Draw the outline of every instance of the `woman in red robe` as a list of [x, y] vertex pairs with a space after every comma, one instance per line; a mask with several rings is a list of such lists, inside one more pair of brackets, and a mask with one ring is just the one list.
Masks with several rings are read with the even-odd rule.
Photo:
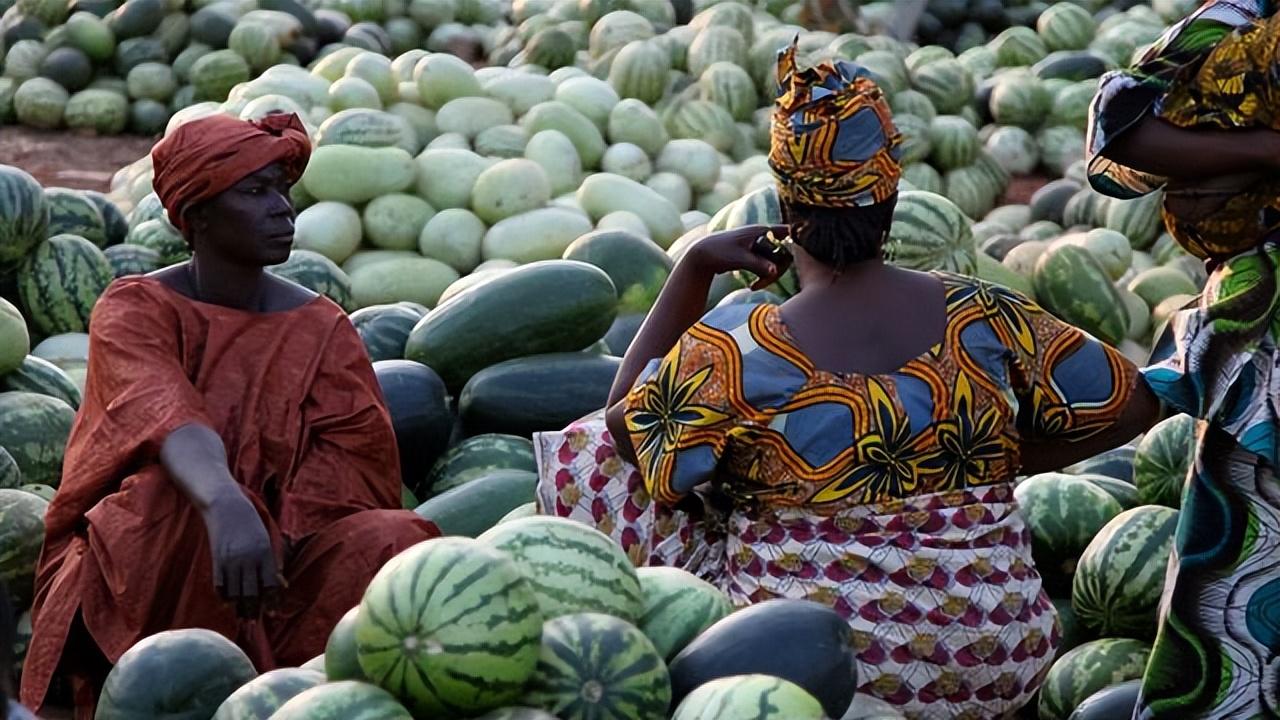
[[384, 562], [410, 545], [439, 534], [434, 525], [401, 508], [398, 458], [393, 429], [363, 344], [342, 310], [327, 299], [264, 271], [290, 255], [294, 216], [288, 190], [305, 168], [311, 146], [296, 116], [275, 115], [253, 123], [221, 115], [183, 124], [153, 149], [155, 191], [194, 251], [191, 261], [149, 275], [117, 280], [100, 299], [92, 315], [86, 394], [67, 447], [61, 486], [48, 511], [45, 543], [38, 569], [31, 641], [20, 692], [25, 705], [41, 709], [55, 675], [69, 678], [78, 718], [90, 718], [109, 665], [140, 639], [160, 631], [192, 627], [212, 629], [236, 641], [262, 670], [301, 664], [322, 651], [332, 625], [358, 601], [367, 583]]

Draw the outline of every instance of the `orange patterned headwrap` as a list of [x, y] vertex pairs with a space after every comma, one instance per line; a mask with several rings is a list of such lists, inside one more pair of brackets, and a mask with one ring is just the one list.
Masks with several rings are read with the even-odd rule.
[[305, 127], [295, 114], [273, 114], [251, 122], [218, 114], [182, 124], [153, 147], [151, 154], [154, 170], [153, 187], [175, 228], [184, 231], [186, 212], [194, 205], [218, 195], [246, 177], [274, 163], [281, 163], [290, 182], [296, 182], [306, 167], [311, 151], [311, 144]]
[[895, 194], [901, 174], [900, 155], [901, 135], [893, 124], [891, 111], [882, 91], [864, 67], [841, 60], [800, 71], [796, 63], [797, 43], [779, 52], [777, 69], [778, 93], [772, 121], [769, 163], [777, 179], [780, 194], [785, 201], [823, 207], [862, 207], [882, 201]]

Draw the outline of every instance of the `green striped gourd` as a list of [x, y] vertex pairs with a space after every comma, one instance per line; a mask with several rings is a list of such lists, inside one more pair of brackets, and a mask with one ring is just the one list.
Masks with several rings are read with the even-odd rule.
[[1163, 420], [1150, 429], [1139, 444], [1133, 459], [1133, 478], [1139, 497], [1144, 504], [1159, 505], [1176, 509], [1180, 507], [1182, 496], [1194, 454], [1197, 426], [1195, 419], [1186, 414], [1178, 414]]
[[305, 250], [293, 250], [285, 263], [267, 268], [274, 274], [292, 281], [312, 291], [327, 297], [348, 312], [354, 311], [357, 307], [352, 290], [351, 280], [336, 263], [317, 252]]
[[989, 47], [995, 52], [997, 67], [1029, 67], [1043, 59], [1049, 53], [1045, 43], [1033, 29], [1023, 26], [1016, 26], [1003, 31], [990, 42]]
[[1080, 558], [1072, 591], [1072, 603], [1082, 623], [1105, 636], [1122, 636], [1146, 639], [1154, 637], [1156, 626], [1156, 612], [1164, 587], [1166, 568], [1172, 550], [1178, 512], [1170, 508], [1146, 505], [1123, 512], [1108, 523], [1087, 546]]
[[665, 660], [669, 661], [700, 633], [728, 615], [734, 609], [727, 596], [719, 589], [689, 572], [674, 567], [641, 567], [636, 570], [644, 602], [643, 612], [638, 621], [638, 625]]
[[637, 40], [629, 43], [621, 48], [611, 64], [608, 80], [621, 98], [630, 98], [639, 100], [648, 105], [656, 104], [664, 95], [671, 69], [670, 54], [653, 41]]
[[677, 708], [672, 720], [822, 720], [826, 717], [821, 703], [801, 687], [787, 680], [766, 675], [741, 675], [714, 680], [701, 686], [688, 695]]
[[477, 540], [510, 556], [533, 588], [544, 616], [548, 618], [583, 612], [604, 612], [631, 622], [643, 614], [644, 600], [636, 572], [626, 554], [608, 536], [585, 524], [559, 517], [537, 516], [500, 524], [482, 534]]
[[725, 26], [732, 27], [738, 31], [749, 44], [754, 40], [756, 31], [756, 24], [754, 15], [749, 6], [737, 3], [720, 3], [706, 8], [695, 16], [689, 24], [692, 29], [699, 30], [713, 26]]
[[925, 191], [941, 195], [945, 192], [944, 180], [941, 174], [929, 164], [920, 162], [904, 165], [902, 179], [910, 184], [913, 189]]
[[42, 188], [33, 177], [21, 169], [6, 165], [0, 165], [0, 271], [16, 266], [26, 255], [48, 236], [50, 210]]
[[475, 715], [510, 704], [518, 698], [537, 666], [543, 617], [534, 591], [511, 559], [481, 542], [464, 538], [438, 538], [415, 545], [389, 561], [374, 577], [361, 602], [355, 630], [358, 663], [370, 681], [391, 692], [419, 716]]
[[912, 87], [926, 96], [939, 113], [948, 114], [958, 113], [972, 101], [974, 86], [972, 75], [966, 67], [954, 59], [941, 59], [928, 63], [913, 72]]
[[904, 61], [909, 71], [914, 75], [922, 68], [928, 65], [945, 60], [955, 60], [955, 53], [948, 48], [938, 45], [924, 45], [907, 56]]
[[64, 449], [75, 417], [75, 410], [63, 401], [45, 395], [22, 392], [0, 392], [0, 447], [4, 447], [16, 462], [22, 474], [23, 482], [44, 484], [56, 487], [60, 481]]
[[722, 61], [711, 64], [698, 80], [702, 98], [726, 108], [737, 122], [749, 122], [758, 106], [759, 102], [754, 82], [749, 75], [741, 66]]
[[1126, 335], [1128, 323], [1128, 310], [1105, 269], [1085, 248], [1069, 244], [1054, 244], [1037, 259], [1033, 276], [1033, 283], [1037, 300], [1059, 318], [1078, 326], [1107, 343], [1118, 344]]
[[959, 116], [947, 115], [939, 115], [930, 123], [929, 136], [932, 151], [929, 159], [941, 170], [952, 170], [971, 165], [976, 158], [980, 144], [976, 128], [967, 120]]
[[1053, 97], [1042, 81], [1030, 73], [1015, 71], [1006, 74], [996, 82], [989, 101], [989, 109], [994, 119], [1002, 125], [1011, 125], [1034, 131], [1047, 117], [1053, 102]]
[[0, 537], [0, 581], [4, 582], [15, 607], [27, 607], [33, 597], [36, 568], [43, 542], [45, 529], [44, 518], [49, 502], [31, 493], [17, 489], [0, 489], [0, 526], [5, 530]]
[[68, 375], [54, 364], [38, 357], [28, 355], [16, 370], [0, 376], [0, 392], [11, 391], [36, 393], [64, 401], [73, 408], [78, 408], [81, 401], [81, 392]]
[[692, 77], [698, 78], [715, 62], [728, 62], [741, 67], [746, 67], [748, 47], [743, 35], [735, 28], [723, 25], [711, 25], [701, 30], [689, 46], [687, 58], [687, 70]]
[[237, 689], [255, 678], [257, 673], [250, 659], [231, 641], [218, 633], [205, 629], [180, 629], [159, 632], [138, 642], [121, 656], [106, 678], [96, 710], [95, 720], [133, 720], [150, 717], [211, 717], [221, 703]]
[[633, 720], [664, 717], [671, 701], [671, 682], [666, 666], [654, 646], [642, 632], [625, 620], [599, 613], [579, 613], [549, 619], [543, 627], [537, 670], [524, 699], [527, 704], [545, 709], [563, 720]]
[[340, 681], [316, 686], [293, 697], [271, 716], [271, 720], [412, 720], [412, 714], [386, 691], [367, 683], [356, 681]]
[[237, 689], [218, 707], [211, 720], [266, 720], [290, 699], [325, 682], [325, 675], [317, 671], [294, 668], [285, 668], [266, 672]]
[[436, 461], [427, 478], [421, 496], [439, 494], [491, 473], [497, 470], [518, 470], [537, 472], [533, 444], [529, 439], [512, 435], [494, 434], [484, 434], [468, 438], [451, 448]]
[[1098, 25], [1088, 10], [1070, 3], [1056, 3], [1048, 7], [1037, 19], [1036, 29], [1048, 50], [1054, 51], [1069, 50], [1081, 50], [1087, 47], [1097, 33]]
[[606, 14], [592, 26], [588, 40], [588, 50], [592, 58], [600, 58], [634, 40], [645, 40], [655, 37], [653, 25], [647, 18], [628, 10], [617, 10]]
[[1142, 642], [1129, 639], [1102, 639], [1083, 644], [1060, 657], [1050, 670], [1041, 688], [1038, 708], [1040, 720], [1067, 720], [1076, 707], [1094, 693], [1111, 685], [1142, 677], [1150, 654], [1150, 646]]
[[1072, 164], [1084, 158], [1085, 150], [1085, 136], [1082, 130], [1074, 127], [1056, 126], [1042, 129], [1037, 134], [1037, 140], [1041, 150], [1042, 164], [1055, 174], [1064, 174]]
[[1151, 246], [1163, 228], [1161, 209], [1163, 198], [1161, 192], [1154, 192], [1143, 197], [1130, 200], [1122, 200], [1112, 199], [1107, 205], [1105, 217], [1105, 227], [1121, 233], [1127, 237], [1134, 249], [1144, 249]]
[[976, 269], [977, 252], [969, 220], [955, 204], [941, 195], [919, 190], [900, 193], [885, 253], [896, 265], [922, 271], [941, 270], [970, 274]]
[[142, 275], [160, 269], [164, 266], [159, 252], [152, 248], [128, 243], [122, 243], [105, 249], [104, 254], [107, 258], [112, 268], [113, 276], [117, 278], [133, 275]]
[[107, 234], [105, 219], [95, 203], [79, 191], [67, 188], [48, 188], [44, 190], [50, 213], [48, 236], [64, 234], [76, 235], [90, 241], [99, 248], [106, 246]]
[[44, 335], [86, 331], [93, 306], [113, 279], [111, 265], [101, 250], [85, 239], [74, 235], [56, 235], [38, 245], [24, 263], [19, 273], [18, 286], [21, 299], [33, 326]]
[[663, 114], [664, 123], [671, 137], [675, 139], [702, 139], [721, 152], [728, 152], [732, 149], [737, 133], [737, 129], [732, 116], [726, 108], [705, 100], [689, 100], [674, 102]]
[[1036, 567], [1044, 579], [1046, 589], [1055, 596], [1069, 592], [1079, 558], [1094, 536], [1110, 521], [1122, 511], [1120, 504], [1101, 488], [1085, 479], [1059, 473], [1044, 473], [1026, 479], [1017, 486], [1014, 495], [1032, 536], [1032, 548]]

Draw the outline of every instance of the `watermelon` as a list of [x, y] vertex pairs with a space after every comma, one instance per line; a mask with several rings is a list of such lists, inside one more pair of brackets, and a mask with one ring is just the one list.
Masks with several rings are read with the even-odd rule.
[[317, 252], [296, 249], [291, 251], [289, 257], [284, 263], [266, 268], [273, 274], [291, 281], [318, 294], [326, 296], [349, 313], [357, 309], [351, 278], [333, 261]]
[[74, 235], [56, 235], [38, 245], [24, 263], [19, 275], [19, 290], [22, 301], [35, 328], [44, 335], [86, 331], [92, 307], [113, 279], [111, 265], [101, 250], [85, 239]]
[[39, 484], [25, 484], [17, 489], [33, 494], [47, 502], [51, 502], [56, 493], [55, 489], [47, 485]]
[[[203, 629], [182, 629], [161, 632], [143, 639], [123, 654], [107, 676], [97, 707], [95, 720], [135, 720], [165, 717], [211, 717], [222, 703], [236, 690], [255, 678], [257, 674], [251, 661], [236, 645], [218, 633]], [[173, 672], [180, 667], [184, 672]]]
[[688, 695], [677, 707], [672, 720], [822, 720], [827, 717], [820, 702], [804, 689], [794, 683], [772, 676], [753, 674], [716, 679], [701, 686]]
[[267, 720], [290, 699], [309, 689], [325, 682], [325, 676], [320, 672], [294, 668], [287, 668], [269, 671], [255, 678], [235, 691], [218, 707], [211, 720]]
[[1139, 444], [1133, 458], [1133, 481], [1137, 488], [1140, 500], [1145, 504], [1160, 505], [1176, 509], [1180, 507], [1183, 491], [1194, 456], [1197, 432], [1197, 424], [1194, 418], [1184, 413], [1166, 419], [1152, 427]]
[[50, 210], [42, 188], [34, 178], [19, 168], [0, 164], [0, 273], [15, 266], [49, 235]]
[[1087, 641], [1097, 639], [1095, 635], [1091, 634], [1078, 619], [1069, 599], [1053, 598], [1052, 602], [1057, 613], [1061, 639], [1055, 655], [1056, 659]]
[[1129, 281], [1127, 289], [1142, 299], [1148, 307], [1153, 308], [1168, 298], [1181, 295], [1196, 295], [1201, 290], [1192, 279], [1174, 267], [1162, 266], [1150, 268], [1140, 272]]
[[485, 434], [468, 438], [451, 448], [435, 463], [422, 487], [418, 492], [422, 495], [442, 493], [498, 470], [518, 470], [537, 473], [537, 466], [532, 442], [528, 438], [499, 434]]
[[483, 716], [478, 720], [559, 720], [554, 716], [540, 709], [524, 707], [510, 707], [496, 710]]
[[1121, 480], [1127, 483], [1133, 484], [1134, 464], [1134, 459], [1136, 455], [1136, 449], [1134, 445], [1128, 445], [1110, 450], [1080, 462], [1068, 468], [1067, 472], [1078, 474], [1100, 474]]
[[787, 599], [776, 599], [762, 602], [733, 613], [702, 633], [670, 662], [674, 702], [678, 703], [700, 686], [718, 678], [759, 673], [773, 676], [795, 683], [817, 698], [830, 717], [841, 717], [852, 701], [858, 684], [850, 626], [835, 610], [815, 602]]
[[250, 79], [251, 69], [247, 61], [232, 49], [214, 50], [196, 60], [190, 70], [190, 83], [195, 89], [198, 99], [219, 102], [225, 100], [233, 87]]
[[404, 346], [413, 327], [423, 316], [411, 308], [398, 304], [368, 306], [352, 313], [350, 318], [361, 338], [371, 361], [393, 360], [402, 358], [404, 354]]
[[158, 251], [149, 247], [127, 243], [123, 243], [105, 248], [104, 253], [111, 266], [114, 278], [118, 278], [133, 275], [144, 275], [159, 269], [164, 266], [162, 257]]
[[417, 514], [435, 523], [443, 534], [475, 537], [490, 529], [515, 508], [533, 501], [537, 478], [537, 473], [521, 470], [493, 470], [450, 490], [436, 494], [414, 510]]
[[1124, 304], [1103, 266], [1086, 249], [1073, 245], [1055, 244], [1041, 255], [1036, 264], [1033, 277], [1036, 298], [1051, 312], [1067, 322], [1076, 325], [1109, 344], [1116, 345], [1125, 337], [1128, 326], [1128, 314]]
[[996, 54], [997, 67], [1024, 67], [1033, 65], [1043, 59], [1048, 53], [1048, 48], [1043, 40], [1030, 28], [1023, 26], [1015, 26], [1003, 31], [992, 40], [989, 46]]
[[1070, 716], [1068, 720], [1110, 720], [1114, 718], [1130, 718], [1138, 702], [1142, 684], [1142, 680], [1130, 680], [1105, 687], [1091, 695], [1077, 706]]
[[444, 385], [437, 374], [428, 367], [408, 360], [384, 360], [374, 363], [374, 371], [387, 405], [395, 431], [399, 453], [402, 484], [410, 488], [418, 487], [438, 458], [446, 449], [454, 421]]
[[413, 329], [406, 346], [406, 357], [436, 369], [451, 391], [458, 392], [469, 378], [486, 367], [508, 359], [541, 353], [578, 351], [604, 337], [616, 314], [617, 295], [607, 273], [586, 263], [560, 260], [531, 263], [506, 273], [471, 290], [434, 310]]
[[1097, 33], [1098, 25], [1088, 10], [1070, 3], [1058, 3], [1052, 5], [1039, 15], [1036, 25], [1037, 32], [1049, 50], [1081, 50], [1088, 46]]
[[13, 371], [0, 376], [0, 392], [13, 391], [35, 393], [59, 399], [68, 404], [74, 409], [78, 409], [81, 401], [81, 391], [65, 372], [52, 363], [34, 356], [26, 356], [20, 367]]
[[352, 680], [367, 680], [359, 664], [355, 636], [355, 631], [359, 610], [359, 605], [348, 611], [335, 625], [328, 638], [323, 656], [323, 671], [329, 681]]
[[1102, 635], [1151, 639], [1155, 636], [1157, 608], [1164, 588], [1166, 567], [1172, 550], [1178, 512], [1167, 507], [1144, 505], [1122, 513], [1109, 522], [1088, 545], [1080, 558], [1072, 592], [1072, 603], [1081, 622]]
[[958, 169], [972, 164], [976, 158], [979, 145], [977, 129], [965, 118], [952, 115], [939, 115], [930, 124], [928, 133], [931, 147], [930, 161], [942, 171]]
[[410, 713], [388, 692], [370, 684], [357, 681], [341, 681], [322, 684], [296, 695], [270, 716], [271, 720], [412, 720]]
[[643, 612], [644, 601], [636, 572], [623, 550], [605, 534], [584, 524], [563, 518], [547, 516], [537, 516], [513, 521], [496, 526], [479, 537], [480, 541], [512, 557], [533, 588], [544, 616], [550, 618], [579, 613], [605, 613], [629, 621], [637, 620]]
[[107, 244], [107, 232], [105, 220], [96, 203], [79, 191], [67, 188], [48, 188], [44, 190], [50, 213], [48, 235], [71, 234], [84, 238], [100, 248]]
[[16, 307], [0, 296], [0, 376], [7, 374], [19, 368], [30, 349], [30, 339], [25, 320]]
[[641, 567], [636, 569], [644, 604], [643, 611], [637, 622], [638, 627], [642, 630], [665, 660], [670, 660], [702, 632], [729, 614], [734, 609], [727, 596], [713, 585], [682, 569], [671, 567]]
[[942, 59], [928, 64], [913, 72], [912, 86], [927, 97], [940, 114], [952, 114], [960, 112], [972, 99], [974, 88], [974, 83], [971, 73], [964, 65], [953, 59]]
[[1044, 120], [1052, 106], [1053, 98], [1042, 82], [1031, 73], [1011, 72], [996, 81], [989, 102], [990, 113], [998, 124], [1021, 127], [1026, 130], [1035, 130]]
[[8, 591], [14, 608], [27, 608], [33, 597], [36, 568], [44, 538], [44, 516], [48, 507], [48, 502], [32, 493], [17, 489], [0, 489], [0, 539], [0, 579]]
[[466, 434], [501, 433], [526, 436], [539, 432], [557, 430], [605, 405], [621, 363], [620, 358], [588, 352], [535, 355], [505, 361], [481, 370], [470, 378], [458, 396], [458, 412]]
[[1126, 236], [1135, 250], [1149, 248], [1162, 231], [1163, 223], [1161, 212], [1163, 193], [1155, 192], [1142, 197], [1130, 200], [1113, 199], [1106, 205], [1105, 226]]
[[1069, 591], [1080, 555], [1093, 538], [1108, 522], [1122, 511], [1121, 505], [1103, 489], [1085, 479], [1059, 473], [1043, 473], [1029, 478], [1018, 484], [1014, 494], [1032, 536], [1032, 547], [1035, 564], [1043, 577], [1046, 590], [1052, 595]]
[[535, 674], [524, 697], [524, 703], [545, 709], [563, 720], [629, 720], [664, 717], [671, 700], [670, 676], [660, 654], [641, 631], [623, 619], [604, 614], [587, 612], [560, 616], [546, 621], [542, 631], [542, 645]]
[[1150, 645], [1136, 640], [1115, 638], [1098, 640], [1086, 643], [1065, 654], [1052, 666], [1041, 688], [1038, 707], [1040, 720], [1067, 720], [1072, 712], [1089, 697], [1101, 689], [1122, 682], [1139, 678], [1143, 675], [1150, 652]]
[[12, 456], [5, 448], [0, 447], [0, 488], [17, 488], [23, 484], [22, 481], [21, 470]]
[[1129, 482], [1105, 475], [1097, 474], [1077, 474], [1078, 477], [1091, 483], [1105, 492], [1118, 502], [1123, 511], [1142, 505], [1139, 497], [1137, 488]]
[[670, 256], [646, 238], [621, 230], [600, 230], [581, 236], [565, 250], [564, 259], [586, 262], [603, 269], [613, 282], [619, 298], [619, 313], [647, 312], [654, 302], [673, 266]]
[[0, 446], [6, 449], [20, 468], [24, 482], [44, 484], [57, 487], [60, 481], [64, 448], [75, 417], [75, 411], [64, 401], [46, 395], [23, 392], [0, 392]]
[[976, 267], [977, 250], [970, 227], [970, 221], [956, 205], [943, 196], [924, 191], [907, 191], [900, 194], [894, 215], [885, 255], [899, 266], [922, 271], [941, 270], [972, 274]]
[[462, 538], [438, 538], [417, 544], [392, 559], [375, 576], [362, 598], [355, 631], [358, 663], [369, 679], [404, 701], [417, 716], [475, 715], [513, 703], [520, 696], [538, 663], [543, 618], [533, 589], [510, 558], [480, 542]]

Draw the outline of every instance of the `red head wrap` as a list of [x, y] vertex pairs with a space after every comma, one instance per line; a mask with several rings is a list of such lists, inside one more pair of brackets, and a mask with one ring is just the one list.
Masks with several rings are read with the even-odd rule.
[[153, 187], [175, 227], [184, 232], [185, 214], [192, 206], [216, 196], [246, 177], [274, 163], [281, 163], [290, 182], [296, 182], [305, 169], [312, 148], [306, 129], [295, 114], [269, 115], [259, 120], [247, 121], [219, 114], [182, 124], [153, 147], [151, 154], [154, 170]]

